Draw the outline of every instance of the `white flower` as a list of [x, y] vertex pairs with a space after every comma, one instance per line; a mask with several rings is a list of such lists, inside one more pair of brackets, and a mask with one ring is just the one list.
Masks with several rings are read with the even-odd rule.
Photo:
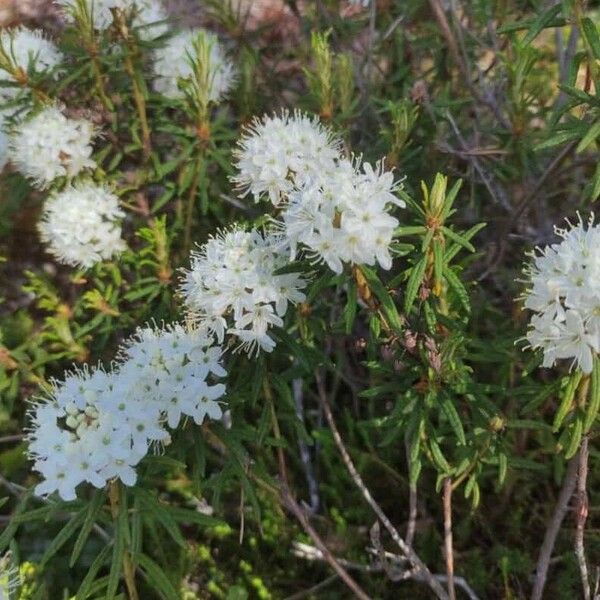
[[171, 99], [179, 99], [185, 97], [178, 81], [192, 78], [193, 68], [192, 62], [195, 58], [194, 42], [199, 36], [204, 35], [210, 47], [209, 68], [209, 83], [208, 98], [213, 102], [217, 103], [229, 92], [235, 81], [236, 72], [233, 64], [227, 57], [217, 37], [213, 34], [200, 29], [195, 29], [179, 33], [167, 41], [164, 47], [158, 48], [154, 53], [153, 69], [154, 73], [154, 89], [159, 93]]
[[[133, 17], [132, 26], [137, 29], [142, 39], [149, 40], [163, 35], [168, 29], [166, 22], [168, 16], [161, 0], [86, 0], [88, 10], [91, 15], [95, 29], [101, 31], [106, 29], [112, 24], [113, 20], [111, 9], [117, 8], [127, 12], [132, 10]], [[58, 5], [65, 9], [67, 13], [71, 11], [75, 4], [75, 0], [57, 0]]]
[[271, 351], [275, 345], [267, 332], [272, 326], [281, 327], [289, 302], [295, 303], [304, 301], [306, 295], [301, 291], [307, 284], [299, 273], [275, 274], [278, 270], [289, 264], [288, 260], [289, 250], [280, 236], [272, 234], [264, 234], [257, 230], [245, 231], [238, 226], [211, 238], [196, 252], [192, 252], [190, 270], [185, 271], [181, 287], [181, 293], [192, 318], [205, 327], [212, 329], [218, 337], [222, 338], [227, 321], [234, 324], [226, 330], [238, 337], [242, 342], [240, 347], [252, 354], [260, 349]]
[[324, 261], [336, 273], [342, 273], [344, 263], [372, 265], [378, 263], [383, 269], [390, 269], [392, 262], [390, 246], [398, 220], [389, 214], [394, 205], [404, 207], [404, 203], [393, 194], [399, 186], [391, 172], [383, 171], [383, 163], [378, 163], [376, 171], [367, 163], [353, 163], [345, 159], [340, 159], [331, 167], [292, 191], [283, 207], [279, 227], [289, 242], [293, 259], [299, 246], [304, 247], [308, 255], [318, 261]]
[[[45, 37], [41, 29], [31, 30], [21, 26], [16, 28], [0, 30], [0, 45], [3, 51], [10, 59], [11, 67], [16, 67], [24, 73], [44, 73], [56, 68], [63, 61], [63, 56], [54, 43]], [[11, 80], [16, 81], [10, 72]], [[4, 62], [0, 60], [0, 67]]]
[[89, 267], [98, 262], [109, 259], [124, 250], [126, 246], [121, 237], [121, 221], [125, 214], [119, 206], [119, 198], [106, 188], [92, 183], [79, 183], [49, 197], [45, 202], [42, 217], [38, 226], [42, 240], [47, 244], [51, 253], [61, 262], [76, 266]]
[[20, 172], [32, 180], [39, 188], [44, 189], [58, 177], [74, 177], [84, 169], [96, 167], [96, 162], [91, 158], [92, 150], [91, 144], [94, 133], [94, 127], [91, 121], [67, 119], [57, 107], [47, 107], [15, 128], [10, 136], [9, 147], [10, 159]]
[[235, 153], [236, 165], [239, 172], [233, 179], [244, 196], [250, 192], [257, 201], [266, 195], [276, 207], [293, 189], [315, 179], [319, 173], [334, 168], [335, 160], [340, 157], [340, 142], [326, 126], [322, 125], [316, 117], [310, 117], [298, 111], [291, 114], [284, 110], [280, 115], [268, 116], [255, 120], [246, 130]]
[[593, 216], [586, 226], [581, 221], [568, 229], [556, 229], [556, 233], [562, 237], [562, 241], [542, 249], [534, 257], [534, 262], [528, 267], [529, 287], [524, 296], [524, 307], [533, 311], [527, 338], [531, 348], [542, 348], [544, 355], [543, 367], [552, 367], [558, 359], [568, 359], [585, 373], [591, 373], [594, 355], [600, 351], [600, 226], [593, 226]]
[[119, 419], [102, 409], [102, 405], [114, 402], [114, 396], [123, 398], [118, 374], [106, 373], [99, 369], [91, 371], [86, 369], [68, 374], [62, 383], [55, 380], [51, 382], [52, 387], [47, 396], [34, 406], [32, 413], [32, 429], [29, 436], [29, 453], [34, 461], [34, 469], [45, 478], [36, 488], [36, 494], [46, 495], [56, 491], [65, 500], [75, 500], [76, 488], [80, 483], [87, 482], [99, 488], [105, 485], [109, 477], [124, 475], [121, 480], [129, 486], [130, 478], [125, 475], [126, 471], [110, 471], [116, 456], [131, 468], [141, 459], [140, 455], [131, 451], [131, 428], [126, 419]]
[[29, 454], [34, 462], [34, 469], [44, 477], [36, 488], [36, 494], [47, 495], [56, 491], [65, 500], [76, 499], [76, 487], [85, 481], [98, 488], [104, 487], [109, 480], [119, 479], [127, 486], [135, 485], [137, 478], [136, 467], [153, 446], [169, 444], [170, 435], [164, 423], [175, 429], [183, 416], [189, 416], [199, 425], [207, 418], [220, 419], [223, 413], [219, 401], [225, 393], [225, 385], [215, 380], [227, 375], [220, 363], [222, 352], [208, 332], [202, 329], [185, 329], [179, 325], [169, 327], [140, 329], [123, 346], [118, 361], [110, 372], [86, 368], [67, 374], [62, 382], [52, 380], [49, 392], [33, 406], [31, 413], [31, 430], [29, 434]]
[[225, 394], [225, 386], [221, 383], [212, 383], [213, 379], [226, 376], [226, 372], [221, 364], [222, 349], [214, 345], [213, 338], [206, 329], [199, 328], [186, 330], [180, 324], [165, 328], [140, 328], [123, 348], [121, 357], [124, 362], [121, 373], [128, 378], [138, 391], [135, 395], [146, 398], [146, 402], [152, 404], [160, 414], [165, 414], [169, 427], [176, 428], [183, 416], [190, 416], [197, 424], [201, 424], [206, 416], [212, 419], [221, 419], [222, 410], [218, 400]]

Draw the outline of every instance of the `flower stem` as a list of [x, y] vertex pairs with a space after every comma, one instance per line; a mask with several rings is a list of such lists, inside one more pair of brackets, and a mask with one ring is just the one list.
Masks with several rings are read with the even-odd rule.
[[111, 101], [108, 97], [106, 93], [104, 82], [103, 74], [102, 74], [97, 56], [92, 55], [91, 58], [92, 69], [96, 80], [96, 85], [99, 97], [102, 104], [107, 111], [113, 111], [114, 107]]
[[200, 180], [201, 169], [203, 158], [202, 150], [201, 150], [195, 160], [193, 177], [187, 199], [184, 228], [184, 243], [183, 243], [185, 255], [189, 254], [191, 247], [191, 235], [195, 201]]
[[[135, 582], [135, 571], [129, 550], [126, 547], [123, 556], [123, 574], [129, 597], [130, 600], [139, 600], [139, 596]], [[109, 485], [109, 498], [111, 514], [115, 523], [115, 528], [117, 525], [117, 521], [122, 510], [121, 497], [121, 485], [119, 480], [112, 480]]]

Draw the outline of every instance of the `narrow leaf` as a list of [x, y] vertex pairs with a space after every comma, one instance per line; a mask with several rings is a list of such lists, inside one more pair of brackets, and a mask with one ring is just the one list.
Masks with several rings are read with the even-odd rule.
[[451, 399], [446, 396], [442, 401], [441, 405], [442, 409], [452, 428], [457, 438], [460, 445], [466, 445], [466, 440], [464, 431], [461, 420]]
[[165, 573], [154, 561], [144, 554], [139, 554], [139, 564], [147, 576], [148, 580], [152, 587], [162, 595], [167, 600], [180, 600], [180, 595], [175, 588]]
[[76, 532], [82, 524], [86, 516], [87, 509], [83, 507], [79, 512], [75, 513], [54, 539], [53, 539], [44, 553], [40, 561], [40, 568], [43, 568], [47, 563]]
[[419, 288], [423, 280], [427, 263], [426, 257], [422, 257], [420, 261], [412, 268], [406, 287], [404, 303], [404, 312], [408, 315], [413, 305], [418, 293]]
[[86, 515], [72, 552], [69, 564], [69, 567], [72, 568], [78, 559], [82, 551], [100, 511], [105, 501], [106, 496], [103, 490], [96, 490], [89, 504]]
[[588, 404], [587, 403], [583, 429], [583, 433], [588, 433], [595, 421], [600, 407], [600, 360], [598, 356], [594, 356], [593, 370], [591, 376], [590, 394]]

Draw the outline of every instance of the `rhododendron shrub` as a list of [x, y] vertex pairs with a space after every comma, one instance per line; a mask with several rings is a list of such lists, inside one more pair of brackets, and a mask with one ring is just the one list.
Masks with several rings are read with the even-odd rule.
[[[573, 598], [594, 598], [599, 555], [592, 540], [600, 384], [600, 237], [591, 204], [600, 194], [597, 146], [600, 37], [584, 1], [566, 1], [535, 11], [519, 3], [361, 0], [226, 2], [179, 3], [156, 0], [57, 0], [50, 19], [0, 28], [0, 488], [0, 597], [93, 599], [294, 598]], [[574, 535], [557, 535], [571, 506]]]

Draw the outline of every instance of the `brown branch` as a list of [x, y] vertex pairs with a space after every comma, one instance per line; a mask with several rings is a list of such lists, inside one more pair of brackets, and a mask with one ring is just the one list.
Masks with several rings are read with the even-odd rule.
[[[305, 512], [296, 501], [290, 490], [286, 464], [284, 451], [282, 446], [277, 446], [277, 453], [279, 474], [282, 484], [279, 494], [282, 504], [293, 514], [321, 552], [325, 559], [344, 582], [350, 588], [357, 598], [364, 600], [370, 600], [370, 598], [331, 553], [319, 535], [310, 523]], [[274, 436], [277, 440], [281, 440], [282, 436], [279, 425], [274, 405], [274, 399], [268, 379], [263, 379], [263, 391], [270, 406], [271, 418]]]
[[349, 574], [330, 551], [314, 528], [311, 525], [305, 513], [290, 493], [288, 486], [284, 486], [280, 495], [283, 505], [293, 513], [305, 531], [313, 541], [318, 549], [322, 554], [324, 558], [344, 582], [352, 591], [356, 597], [362, 600], [370, 600], [370, 598]]
[[461, 55], [455, 38], [452, 32], [443, 7], [442, 6], [440, 0], [429, 0], [429, 4], [450, 52], [454, 61], [459, 67], [463, 75], [467, 78], [468, 72]]
[[[397, 582], [410, 580], [421, 583], [428, 583], [418, 570], [403, 568], [407, 561], [405, 557], [389, 552], [383, 552], [383, 558], [391, 564], [385, 565], [380, 561], [381, 554], [380, 550], [373, 548], [367, 548], [367, 552], [377, 557], [378, 560], [368, 564], [363, 564], [346, 560], [342, 558], [336, 558], [340, 563], [348, 569], [360, 571], [368, 573], [376, 573], [385, 572], [392, 575], [391, 580]], [[317, 548], [300, 542], [295, 542], [293, 551], [295, 556], [309, 561], [320, 560], [325, 560]], [[463, 590], [470, 600], [479, 600], [477, 595], [464, 578], [458, 576], [454, 577], [455, 584]], [[433, 577], [443, 584], [447, 583], [447, 576], [444, 574], [433, 574]]]
[[575, 518], [576, 518], [575, 551], [579, 566], [583, 588], [584, 600], [590, 600], [591, 596], [589, 578], [584, 545], [584, 533], [588, 512], [587, 480], [589, 451], [588, 444], [588, 436], [587, 435], [582, 438], [579, 454]]
[[454, 584], [454, 565], [453, 546], [452, 523], [452, 506], [451, 502], [452, 492], [452, 483], [451, 478], [445, 478], [443, 486], [443, 502], [444, 524], [444, 540], [446, 567], [448, 582], [448, 595], [451, 600], [456, 600], [456, 594]]
[[333, 437], [342, 457], [343, 461], [353, 480], [367, 502], [389, 533], [393, 540], [413, 566], [419, 571], [439, 599], [449, 600], [448, 596], [438, 580], [434, 577], [425, 564], [399, 534], [365, 485], [352, 460], [345, 446], [335, 423], [322, 378], [318, 371], [315, 375], [320, 402], [332, 433]]
[[543, 542], [541, 546], [536, 568], [535, 580], [531, 598], [531, 600], [541, 600], [546, 580], [552, 552], [563, 520], [568, 510], [568, 505], [576, 486], [579, 457], [576, 455], [569, 462], [554, 512], [546, 529]]

